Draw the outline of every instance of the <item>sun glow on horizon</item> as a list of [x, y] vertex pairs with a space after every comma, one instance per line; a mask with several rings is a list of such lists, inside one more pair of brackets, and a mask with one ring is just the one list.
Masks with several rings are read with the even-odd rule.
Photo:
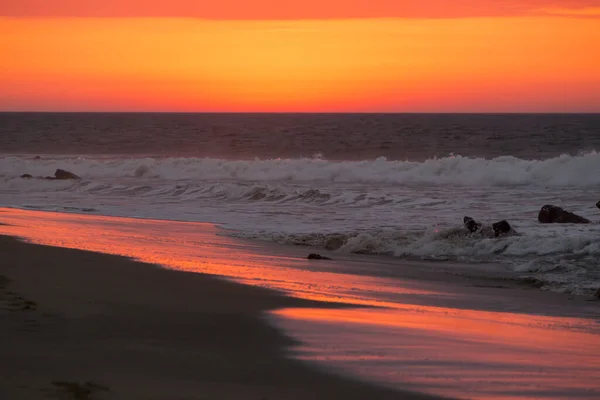
[[600, 46], [600, 32], [595, 19], [560, 17], [496, 17], [451, 19], [371, 19], [260, 21], [222, 21], [176, 18], [0, 18], [0, 52], [8, 55], [0, 65], [0, 110], [207, 111], [596, 111], [600, 110], [600, 54], [591, 50]]

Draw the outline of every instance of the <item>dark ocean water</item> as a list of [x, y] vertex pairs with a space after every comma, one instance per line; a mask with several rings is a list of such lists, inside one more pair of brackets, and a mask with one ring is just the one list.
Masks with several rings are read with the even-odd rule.
[[228, 114], [95, 113], [0, 113], [0, 152], [6, 154], [130, 155], [164, 157], [208, 157], [234, 159], [302, 158], [318, 155], [331, 160], [352, 160], [371, 159], [382, 156], [392, 160], [421, 161], [430, 158], [459, 154], [463, 156], [490, 158], [509, 155], [524, 159], [543, 159], [565, 154], [575, 155], [579, 152], [600, 149], [600, 114], [559, 115], [509, 114], [486, 115], [478, 114]]

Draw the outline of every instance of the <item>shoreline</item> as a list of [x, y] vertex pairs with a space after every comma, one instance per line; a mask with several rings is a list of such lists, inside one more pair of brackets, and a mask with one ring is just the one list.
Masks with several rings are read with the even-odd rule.
[[[281, 286], [278, 276], [282, 271], [272, 271], [270, 276], [255, 278], [255, 272], [229, 268], [228, 263], [240, 264], [238, 256], [231, 255], [239, 252], [243, 256], [256, 256], [252, 261], [240, 263], [260, 268], [278, 259], [284, 270], [307, 272], [322, 272], [335, 275], [350, 273], [354, 276], [376, 279], [393, 279], [407, 289], [401, 303], [412, 304], [411, 294], [433, 294], [440, 291], [440, 287], [450, 283], [450, 291], [458, 289], [465, 294], [478, 296], [485, 292], [501, 292], [522, 298], [529, 297], [536, 298], [531, 308], [525, 303], [521, 311], [528, 314], [535, 313], [535, 308], [541, 304], [552, 304], [552, 311], [556, 306], [571, 305], [564, 314], [546, 310], [541, 311], [541, 315], [572, 315], [588, 318], [587, 313], [574, 312], [578, 307], [600, 303], [600, 299], [589, 295], [540, 289], [536, 278], [522, 278], [509, 271], [498, 269], [504, 264], [490, 263], [468, 263], [457, 261], [438, 261], [392, 257], [381, 255], [342, 253], [330, 250], [237, 237], [219, 234], [225, 229], [214, 223], [182, 220], [168, 220], [140, 217], [127, 217], [41, 210], [11, 207], [0, 207], [0, 213], [4, 213], [4, 221], [0, 221], [0, 235], [14, 236], [31, 243], [126, 257], [139, 262], [158, 265], [162, 268], [206, 274], [244, 284], [263, 286], [262, 281], [277, 280], [276, 284], [266, 286], [293, 297], [307, 298], [292, 287]], [[155, 240], [164, 233], [174, 236], [166, 242], [166, 251], [173, 252], [169, 242], [186, 240], [189, 235], [198, 236], [192, 242], [218, 251], [200, 251], [184, 261], [177, 262], [184, 254], [163, 257], [164, 249], [155, 250], [147, 240]], [[504, 311], [502, 307], [452, 301], [448, 298], [434, 299], [430, 296], [416, 296], [414, 304], [454, 307], [487, 311]], [[127, 243], [130, 238], [122, 233], [124, 225], [129, 229], [148, 231], [139, 237], [144, 240]], [[306, 254], [314, 251], [334, 259], [329, 262], [307, 261]], [[342, 302], [347, 306], [361, 307], [366, 306], [385, 307], [385, 304], [374, 304], [351, 300]], [[340, 296], [333, 298], [307, 297], [320, 302], [340, 304]], [[98, 233], [112, 235], [118, 243], [96, 240]], [[211, 264], [217, 259], [216, 267], [205, 268], [207, 263]], [[600, 319], [594, 308], [591, 318]], [[181, 247], [182, 252], [190, 251], [190, 247]], [[203, 264], [199, 269], [189, 264]], [[76, 228], [82, 236], [73, 235]], [[501, 296], [492, 296], [501, 302]], [[307, 279], [306, 275], [294, 279]], [[97, 224], [100, 230], [93, 228]], [[92, 229], [84, 226], [90, 224]]]
[[437, 397], [392, 390], [323, 372], [322, 368], [311, 368], [308, 364], [286, 357], [294, 341], [269, 325], [263, 315], [268, 311], [281, 308], [328, 306], [324, 303], [288, 297], [270, 290], [226, 281], [209, 275], [170, 270], [112, 255], [26, 243], [14, 237], [0, 236], [0, 254], [2, 258], [0, 289], [0, 319], [7, 328], [2, 330], [0, 346], [3, 362], [0, 368], [0, 394], [7, 399], [37, 399], [45, 396], [63, 398], [129, 399], [134, 398], [157, 399], [236, 398], [281, 399], [324, 398], [433, 399]]
[[[257, 399], [304, 398], [326, 391], [322, 398], [348, 398], [330, 383], [322, 384], [321, 379], [360, 383], [376, 390], [387, 386], [389, 394], [364, 394], [369, 398], [428, 398], [418, 395], [404, 395], [405, 391], [460, 398], [562, 399], [560, 393], [595, 399], [600, 369], [597, 346], [600, 336], [600, 303], [577, 296], [532, 289], [516, 282], [503, 282], [460, 274], [466, 266], [425, 262], [395, 262], [380, 257], [336, 254], [333, 261], [306, 260], [307, 248], [263, 243], [217, 235], [219, 229], [213, 224], [191, 223], [2, 209], [2, 234], [53, 247], [22, 244], [31, 249], [58, 252], [59, 256], [42, 258], [33, 268], [34, 274], [15, 268], [13, 276], [0, 271], [17, 285], [34, 278], [36, 298], [22, 292], [21, 308], [27, 308], [26, 300], [50, 308], [62, 297], [57, 309], [77, 332], [67, 338], [77, 345], [80, 335], [100, 346], [126, 346], [118, 355], [109, 353], [111, 362], [160, 356], [160, 363], [189, 384], [190, 371], [209, 368], [210, 388], [201, 390], [224, 390], [213, 383], [236, 378], [229, 373], [217, 373], [216, 367], [226, 370], [224, 363], [237, 361], [241, 349], [246, 366], [258, 359], [261, 364], [245, 372], [243, 385], [255, 385], [258, 373], [262, 390], [271, 390], [268, 395], [256, 392]], [[192, 357], [200, 359], [208, 354], [215, 367], [182, 368], [172, 358]], [[90, 256], [96, 266], [86, 272], [69, 261], [76, 253]], [[51, 382], [86, 382], [112, 387], [100, 379], [76, 375], [78, 381], [53, 376]], [[245, 398], [238, 392], [208, 392], [208, 398]], [[259, 370], [265, 362], [277, 382], [266, 383]], [[117, 327], [110, 335], [92, 330], [108, 321]], [[274, 340], [255, 332], [256, 325], [276, 334]], [[32, 337], [26, 348], [43, 348], [45, 344]], [[266, 338], [268, 351], [249, 342]], [[281, 371], [301, 367], [292, 380]], [[131, 334], [122, 340], [118, 328], [126, 326]], [[163, 372], [151, 371], [153, 381], [160, 382]], [[261, 302], [242, 294], [262, 293]], [[61, 290], [53, 294], [45, 287], [48, 283]], [[238, 289], [221, 291], [219, 282]], [[72, 323], [82, 318], [81, 313], [91, 325]], [[94, 346], [92, 353], [108, 366]], [[29, 259], [35, 253], [24, 252], [20, 259]], [[314, 387], [297, 391], [294, 384]], [[174, 338], [181, 346], [164, 345]], [[157, 329], [159, 338], [146, 336]], [[243, 322], [255, 321], [251, 330]], [[61, 274], [45, 270], [49, 265]], [[205, 333], [206, 319], [211, 330]], [[24, 321], [21, 330], [30, 329]], [[301, 385], [298, 379], [310, 379]]]
[[[90, 213], [82, 209], [70, 210], [66, 209], [60, 210], [43, 209], [34, 207], [0, 206], [0, 212], [6, 212], [11, 210], [38, 213], [57, 214], [97, 218], [109, 218], [167, 223], [211, 225], [216, 228], [217, 235], [226, 237], [232, 240], [255, 243], [259, 249], [264, 247], [268, 250], [275, 248], [286, 248], [295, 253], [303, 253], [302, 257], [311, 252], [317, 252], [338, 259], [360, 258], [371, 264], [385, 263], [392, 264], [429, 264], [439, 266], [440, 271], [448, 271], [454, 267], [460, 266], [453, 274], [476, 280], [486, 280], [493, 286], [496, 281], [499, 286], [506, 284], [513, 286], [518, 285], [536, 290], [558, 293], [569, 298], [600, 299], [597, 294], [600, 290], [600, 286], [595, 285], [584, 288], [560, 288], [552, 287], [556, 282], [539, 275], [545, 273], [543, 270], [528, 270], [518, 271], [509, 269], [511, 264], [506, 261], [492, 260], [472, 261], [474, 260], [448, 259], [439, 260], [433, 259], [427, 259], [414, 255], [401, 257], [383, 254], [345, 252], [319, 247], [268, 240], [260, 238], [251, 238], [235, 235], [236, 230], [216, 223], [196, 220], [180, 219], [162, 219], [149, 216], [131, 216], [96, 213]], [[0, 222], [0, 226], [8, 224]]]

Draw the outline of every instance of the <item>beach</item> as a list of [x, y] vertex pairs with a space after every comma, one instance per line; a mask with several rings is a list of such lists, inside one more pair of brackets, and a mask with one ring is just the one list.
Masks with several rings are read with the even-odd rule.
[[[332, 261], [310, 261], [301, 256], [307, 249], [242, 241], [218, 235], [215, 226], [203, 224], [2, 209], [0, 232], [24, 238], [29, 244], [4, 235], [0, 239], [3, 328], [0, 352], [3, 358], [0, 389], [6, 399], [68, 398], [129, 399], [200, 399], [407, 398], [428, 398], [426, 394], [451, 397], [493, 399], [566, 398], [594, 399], [598, 396], [600, 326], [598, 302], [586, 297], [544, 292], [498, 276], [492, 279], [461, 273], [434, 273], [432, 263], [407, 263], [399, 276], [386, 277], [388, 265], [374, 257], [343, 258]], [[126, 257], [96, 253], [102, 251]]]
[[431, 397], [403, 394], [318, 371], [285, 356], [286, 349], [295, 342], [264, 322], [265, 311], [283, 307], [319, 307], [319, 303], [287, 297], [269, 290], [224, 281], [207, 275], [167, 270], [119, 257], [69, 249], [28, 244], [3, 235], [0, 239], [1, 268], [0, 316], [2, 323], [0, 346], [0, 397], [7, 400], [52, 398], [81, 399], [268, 399], [340, 398], [423, 399]]

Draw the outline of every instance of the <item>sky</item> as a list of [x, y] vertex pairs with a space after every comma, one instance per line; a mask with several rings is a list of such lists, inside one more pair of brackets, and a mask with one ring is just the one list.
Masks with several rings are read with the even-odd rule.
[[268, 0], [174, 0], [149, 2], [145, 0], [23, 0], [0, 2], [0, 111], [172, 111], [195, 112], [600, 112], [600, 0], [306, 0], [302, 1]]

